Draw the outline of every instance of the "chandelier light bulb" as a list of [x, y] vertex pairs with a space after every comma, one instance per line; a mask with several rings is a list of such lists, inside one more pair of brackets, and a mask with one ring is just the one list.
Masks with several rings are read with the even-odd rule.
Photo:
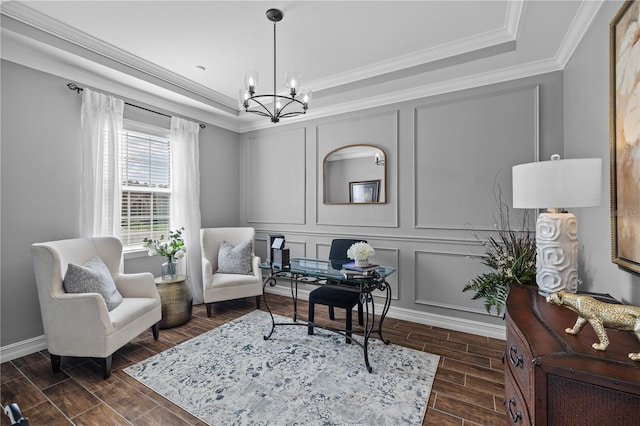
[[247, 108], [249, 106], [249, 102], [250, 95], [248, 91], [244, 89], [240, 88], [242, 89], [239, 89], [239, 97], [241, 105], [243, 108]]
[[287, 86], [290, 90], [291, 97], [296, 95], [299, 88], [300, 81], [299, 80], [299, 73], [294, 71], [295, 72], [289, 72], [285, 73], [285, 77]]
[[251, 94], [255, 93], [256, 88], [258, 84], [258, 76], [259, 78], [258, 72], [254, 70], [250, 70], [245, 72], [245, 89]]
[[312, 97], [312, 91], [310, 90], [304, 90], [302, 93], [302, 101], [304, 105], [304, 108], [307, 109]]

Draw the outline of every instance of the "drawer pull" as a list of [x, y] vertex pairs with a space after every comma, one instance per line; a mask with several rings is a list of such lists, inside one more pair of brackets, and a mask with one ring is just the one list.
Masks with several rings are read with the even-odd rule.
[[518, 355], [514, 360], [513, 354], [517, 354], [518, 351], [516, 346], [514, 345], [510, 347], [509, 353], [509, 357], [510, 361], [514, 367], [518, 367], [519, 365], [522, 369], [523, 367], [523, 355]]
[[514, 398], [509, 398], [508, 412], [514, 424], [521, 420], [522, 416], [520, 411], [516, 411], [515, 414], [512, 409], [512, 404], [515, 408], [516, 404], [516, 399]]

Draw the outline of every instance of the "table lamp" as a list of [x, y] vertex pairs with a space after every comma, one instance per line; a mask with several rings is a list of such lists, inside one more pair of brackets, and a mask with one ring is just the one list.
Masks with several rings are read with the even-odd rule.
[[560, 160], [560, 155], [552, 155], [551, 160], [517, 165], [512, 168], [513, 208], [527, 208], [548, 209], [538, 215], [536, 226], [536, 279], [540, 294], [546, 296], [554, 292], [562, 290], [576, 293], [578, 284], [578, 274], [577, 270], [578, 254], [577, 221], [573, 214], [568, 212], [563, 208], [591, 207], [601, 205], [601, 180], [602, 160], [598, 158]]

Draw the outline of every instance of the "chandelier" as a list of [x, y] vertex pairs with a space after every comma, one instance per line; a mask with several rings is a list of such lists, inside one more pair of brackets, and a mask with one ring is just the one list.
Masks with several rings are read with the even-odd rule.
[[280, 118], [292, 117], [306, 113], [312, 93], [311, 91], [299, 91], [299, 76], [297, 72], [287, 72], [285, 75], [286, 83], [289, 90], [289, 96], [276, 94], [276, 23], [282, 20], [283, 16], [282, 10], [274, 9], [269, 9], [266, 13], [267, 19], [273, 23], [273, 94], [255, 94], [258, 81], [258, 75], [257, 71], [246, 71], [244, 78], [245, 89], [240, 89], [240, 101], [245, 111], [270, 118], [273, 123], [279, 122]]

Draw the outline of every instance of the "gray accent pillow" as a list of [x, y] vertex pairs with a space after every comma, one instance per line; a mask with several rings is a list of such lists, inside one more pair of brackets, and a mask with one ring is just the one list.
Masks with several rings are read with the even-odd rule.
[[252, 270], [252, 240], [250, 239], [235, 246], [224, 240], [221, 242], [218, 254], [218, 273], [247, 274], [251, 274]]
[[63, 282], [63, 286], [66, 293], [99, 293], [105, 301], [109, 311], [113, 310], [122, 303], [123, 298], [117, 289], [114, 281], [107, 267], [104, 263], [101, 258], [96, 256], [81, 265], [69, 263]]

